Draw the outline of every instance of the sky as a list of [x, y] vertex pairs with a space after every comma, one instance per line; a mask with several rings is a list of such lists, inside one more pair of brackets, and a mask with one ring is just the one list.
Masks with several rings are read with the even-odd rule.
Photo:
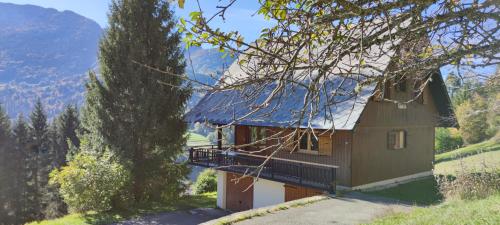
[[[227, 11], [227, 19], [224, 23], [219, 19], [214, 21], [214, 25], [225, 31], [232, 30], [237, 30], [248, 40], [254, 41], [259, 35], [261, 29], [269, 25], [269, 21], [264, 20], [263, 16], [254, 15], [257, 9], [257, 1], [246, 1], [238, 1]], [[60, 11], [69, 10], [96, 21], [101, 27], [105, 28], [107, 25], [107, 16], [108, 6], [111, 0], [0, 0], [0, 2], [19, 4], [28, 4], [35, 5], [47, 8], [53, 8]], [[177, 16], [187, 18], [190, 12], [197, 10], [197, 0], [186, 0], [184, 9], [179, 9], [176, 2], [171, 5], [175, 5], [174, 10]], [[202, 9], [209, 15], [211, 15], [216, 11], [215, 7], [220, 0], [200, 0]]]

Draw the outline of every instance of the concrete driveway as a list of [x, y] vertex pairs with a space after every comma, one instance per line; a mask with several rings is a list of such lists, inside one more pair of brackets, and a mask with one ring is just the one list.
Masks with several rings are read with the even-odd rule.
[[183, 211], [179, 211], [163, 213], [151, 215], [136, 219], [121, 222], [114, 225], [193, 225], [202, 223], [211, 220], [224, 216], [228, 214], [227, 212], [219, 209], [205, 208], [207, 209], [198, 209]]
[[412, 206], [404, 203], [398, 202], [390, 199], [375, 197], [355, 192], [347, 194], [343, 197], [338, 197], [325, 200], [300, 207], [292, 208], [265, 215], [260, 217], [255, 217], [235, 224], [238, 225], [267, 225], [271, 224], [276, 225], [298, 225], [313, 224], [317, 225], [338, 224], [359, 224], [369, 222], [376, 218], [395, 212], [405, 212], [410, 211]]

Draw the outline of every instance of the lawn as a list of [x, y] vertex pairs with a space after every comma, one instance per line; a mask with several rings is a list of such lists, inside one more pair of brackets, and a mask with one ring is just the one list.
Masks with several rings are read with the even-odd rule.
[[423, 179], [403, 184], [390, 188], [377, 191], [368, 192], [366, 193], [370, 194], [396, 199], [410, 203], [414, 204], [423, 205], [429, 205], [436, 204], [441, 202], [443, 198], [439, 192], [438, 187], [436, 181], [434, 177], [429, 177]]
[[213, 144], [208, 140], [208, 138], [202, 135], [196, 133], [188, 132], [187, 136], [188, 134], [187, 146], [196, 146], [209, 145]]
[[500, 150], [500, 143], [490, 140], [492, 141], [487, 141], [471, 145], [461, 148], [448, 152], [440, 154], [435, 155], [435, 163], [439, 163], [441, 162], [448, 161], [460, 158], [485, 152], [493, 151], [497, 151]]
[[457, 171], [461, 171], [465, 168], [465, 171], [479, 171], [485, 167], [488, 168], [495, 168], [500, 169], [500, 151], [491, 151], [489, 152], [485, 152], [463, 158], [447, 161], [442, 162], [435, 165], [434, 174], [449, 175], [456, 175]]
[[[478, 144], [471, 145], [442, 154], [436, 155], [436, 162], [434, 172], [434, 174], [447, 175], [454, 175], [458, 171], [462, 169], [462, 166], [469, 170], [474, 169], [481, 169], [485, 165], [491, 168], [500, 168], [500, 143], [496, 143], [492, 141], [486, 141]], [[378, 191], [368, 192], [370, 194], [396, 199], [421, 205], [430, 205], [440, 203], [443, 199], [440, 194], [434, 177], [430, 177], [425, 179], [411, 182], [394, 187]]]
[[216, 207], [216, 192], [206, 193], [206, 194], [190, 196], [186, 196], [182, 198], [175, 204], [149, 205], [140, 209], [132, 210], [128, 212], [124, 212], [116, 213], [118, 212], [97, 213], [91, 212], [83, 214], [74, 213], [55, 220], [45, 220], [45, 221], [29, 223], [28, 225], [105, 225], [121, 221], [128, 218], [132, 218], [144, 215], [156, 213], [197, 208], [212, 208]]
[[471, 200], [467, 201], [463, 200], [458, 200], [448, 201], [442, 204], [434, 206], [421, 208], [415, 208], [411, 213], [399, 213], [395, 214], [375, 220], [372, 224], [377, 225], [414, 224], [423, 225], [431, 225], [438, 224], [442, 225], [469, 224], [500, 224], [500, 195], [494, 195], [485, 199], [477, 200]]

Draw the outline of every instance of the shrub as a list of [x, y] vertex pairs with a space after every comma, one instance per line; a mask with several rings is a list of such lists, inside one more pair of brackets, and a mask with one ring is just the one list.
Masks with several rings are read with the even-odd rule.
[[70, 208], [71, 211], [82, 212], [91, 210], [100, 212], [112, 209], [114, 204], [121, 198], [121, 191], [129, 184], [130, 176], [129, 171], [119, 164], [113, 161], [107, 153], [100, 157], [86, 153], [78, 153], [75, 157], [68, 165], [59, 170], [54, 170], [50, 175], [50, 184], [60, 186], [59, 191], [65, 202]]
[[480, 199], [485, 198], [494, 194], [500, 193], [500, 171], [497, 169], [489, 169], [485, 168], [480, 172], [467, 172], [464, 168], [459, 172], [456, 177], [437, 177], [440, 191], [447, 199], [458, 199], [467, 200]]
[[217, 190], [217, 182], [216, 171], [212, 169], [207, 169], [200, 173], [194, 185], [193, 190], [195, 194], [200, 194], [208, 192], [213, 192]]
[[463, 141], [461, 136], [457, 129], [453, 128], [438, 128], [436, 129], [435, 140], [435, 148], [437, 153], [441, 153], [450, 151], [458, 148], [462, 146], [463, 145]]

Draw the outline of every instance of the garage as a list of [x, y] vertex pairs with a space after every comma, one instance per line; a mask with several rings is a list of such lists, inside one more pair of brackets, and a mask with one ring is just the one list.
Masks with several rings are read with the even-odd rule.
[[[253, 208], [253, 192], [254, 192], [252, 184], [254, 179], [251, 177], [247, 177], [239, 180], [236, 184], [234, 180], [242, 176], [237, 174], [231, 173], [227, 173], [226, 188], [226, 209], [233, 211], [241, 211], [248, 210]], [[244, 190], [248, 188], [248, 190]]]
[[323, 193], [322, 191], [315, 189], [308, 188], [304, 187], [300, 187], [286, 184], [285, 187], [285, 201], [291, 201], [303, 198], [310, 197], [318, 195], [322, 195]]

